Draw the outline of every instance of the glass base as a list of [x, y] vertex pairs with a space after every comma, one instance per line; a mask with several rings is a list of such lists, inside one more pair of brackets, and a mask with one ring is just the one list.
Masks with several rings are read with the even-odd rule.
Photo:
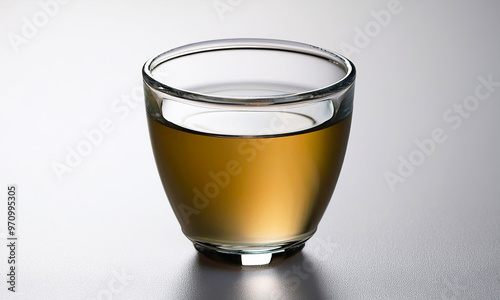
[[250, 266], [265, 265], [275, 261], [284, 259], [301, 251], [305, 245], [305, 242], [311, 237], [309, 236], [306, 238], [301, 240], [283, 244], [264, 247], [259, 246], [245, 247], [230, 247], [226, 245], [219, 245], [191, 240], [193, 243], [196, 250], [205, 256], [215, 261], [236, 265]]

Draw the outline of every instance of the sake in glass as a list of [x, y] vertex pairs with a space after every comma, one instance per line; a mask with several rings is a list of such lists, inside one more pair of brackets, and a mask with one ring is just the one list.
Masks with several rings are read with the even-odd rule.
[[143, 68], [144, 87], [149, 133], [158, 171], [167, 197], [185, 235], [201, 253], [217, 253], [241, 257], [242, 264], [267, 264], [274, 254], [290, 252], [300, 248], [314, 234], [331, 198], [341, 170], [350, 130], [354, 90], [355, 67], [347, 58], [314, 46], [290, 41], [262, 39], [228, 39], [196, 43], [169, 50], [147, 61]]

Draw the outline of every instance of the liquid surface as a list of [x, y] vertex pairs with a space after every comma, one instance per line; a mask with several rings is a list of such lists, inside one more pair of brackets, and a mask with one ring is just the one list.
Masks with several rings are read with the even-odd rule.
[[[290, 133], [309, 129], [324, 123], [332, 118], [334, 111], [332, 101], [328, 100], [295, 104], [268, 105], [263, 107], [241, 105], [235, 106], [230, 110], [221, 105], [166, 98], [162, 100], [161, 113], [164, 119], [181, 127], [210, 134], [241, 136], [243, 135], [262, 136]], [[230, 85], [213, 85], [209, 87], [191, 88], [198, 92], [227, 97], [239, 95], [239, 99], [263, 97], [262, 101], [266, 101], [266, 96], [274, 95], [279, 100], [279, 96], [288, 96], [302, 89], [296, 87], [274, 84], [232, 84]]]

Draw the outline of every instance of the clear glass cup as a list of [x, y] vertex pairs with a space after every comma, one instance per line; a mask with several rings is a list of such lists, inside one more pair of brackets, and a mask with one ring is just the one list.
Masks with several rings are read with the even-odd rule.
[[228, 39], [196, 43], [169, 50], [147, 61], [143, 68], [143, 75], [147, 116], [152, 146], [159, 174], [168, 199], [185, 235], [194, 243], [196, 249], [205, 254], [215, 253], [241, 258], [242, 264], [267, 264], [273, 254], [294, 252], [302, 247], [315, 231], [332, 195], [341, 169], [349, 135], [354, 91], [355, 67], [346, 57], [313, 46], [290, 41], [261, 39]]

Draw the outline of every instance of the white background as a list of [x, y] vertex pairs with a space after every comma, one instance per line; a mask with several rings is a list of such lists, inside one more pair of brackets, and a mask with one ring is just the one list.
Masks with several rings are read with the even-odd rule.
[[[402, 0], [395, 7], [392, 1], [290, 1], [279, 0], [159, 1], [69, 1], [65, 4], [46, 1], [0, 1], [0, 196], [0, 299], [485, 299], [500, 299], [500, 119], [500, 87], [478, 89], [489, 94], [462, 117], [453, 110], [455, 104], [472, 103], [481, 77], [500, 83], [499, 3], [494, 1], [446, 1]], [[150, 147], [141, 92], [141, 66], [148, 58], [171, 48], [198, 41], [234, 37], [257, 37], [296, 40], [346, 54], [355, 64], [358, 71], [352, 132], [344, 165], [334, 196], [317, 232], [299, 255], [263, 268], [242, 268], [217, 264], [199, 255], [181, 232], [162, 189]], [[6, 185], [18, 185], [17, 293], [7, 292]], [[59, 178], [52, 165], [65, 164], [68, 153], [86, 139], [84, 132], [98, 129], [103, 120], [113, 126], [80, 162]], [[400, 159], [418, 158], [416, 140], [430, 139], [434, 130], [441, 130], [445, 138], [391, 189], [384, 175], [387, 171], [399, 176]]]

